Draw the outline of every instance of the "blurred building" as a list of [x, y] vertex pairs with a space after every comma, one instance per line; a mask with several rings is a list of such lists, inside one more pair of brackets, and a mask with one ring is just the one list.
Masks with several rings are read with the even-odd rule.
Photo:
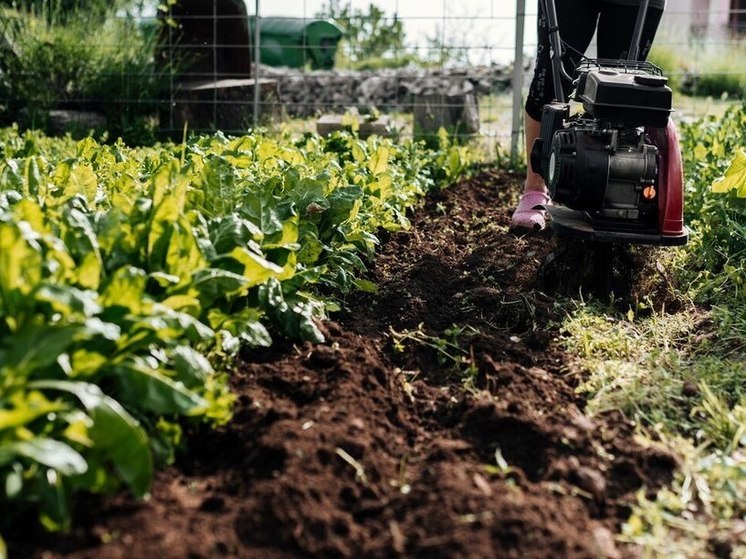
[[666, 7], [661, 25], [661, 31], [671, 36], [680, 37], [694, 37], [709, 40], [725, 39], [734, 33], [741, 34], [746, 33], [746, 0], [667, 0]]

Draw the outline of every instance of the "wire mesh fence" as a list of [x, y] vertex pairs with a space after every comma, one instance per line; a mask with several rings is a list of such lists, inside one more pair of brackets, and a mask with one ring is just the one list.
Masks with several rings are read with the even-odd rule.
[[[383, 122], [386, 129], [402, 134], [434, 134], [441, 126], [456, 134], [478, 137], [518, 151], [525, 95], [536, 50], [537, 0], [466, 0], [462, 2], [411, 0], [325, 0], [181, 0], [160, 5], [155, 1], [120, 2], [109, 15], [77, 9], [66, 12], [53, 0], [0, 1], [0, 116], [6, 124], [13, 122], [60, 131], [71, 128], [108, 130], [110, 136], [123, 135], [139, 142], [162, 136], [179, 137], [186, 131], [240, 133], [255, 126], [289, 121], [302, 130], [312, 130], [319, 115], [340, 114], [339, 124]], [[676, 93], [677, 118], [691, 118], [718, 111], [743, 95], [746, 78], [746, 0], [668, 0], [651, 57], [667, 74]]]

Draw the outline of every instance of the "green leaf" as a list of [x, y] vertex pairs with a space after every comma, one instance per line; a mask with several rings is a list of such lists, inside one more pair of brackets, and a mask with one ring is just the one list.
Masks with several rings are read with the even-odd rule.
[[299, 233], [299, 221], [297, 216], [292, 216], [282, 222], [282, 231], [276, 234], [267, 236], [262, 244], [263, 249], [285, 248], [289, 250], [297, 250], [301, 247], [297, 244]]
[[39, 519], [43, 526], [49, 531], [64, 531], [69, 529], [71, 521], [68, 493], [62, 478], [56, 471], [52, 470], [45, 473], [47, 474], [40, 478], [39, 495], [40, 508], [39, 515]]
[[[165, 323], [166, 327], [171, 329], [171, 337], [179, 338], [184, 337], [191, 342], [195, 344], [208, 341], [214, 337], [214, 331], [205, 324], [187, 313], [176, 311], [164, 305], [156, 304], [153, 308], [153, 312], [157, 313], [158, 323]], [[163, 328], [159, 328], [158, 332], [164, 335]]]
[[101, 307], [96, 300], [98, 295], [95, 291], [89, 290], [84, 291], [71, 286], [60, 284], [43, 284], [39, 289], [36, 295], [38, 300], [49, 304], [54, 312], [59, 313], [65, 317], [69, 317], [74, 314], [79, 314], [88, 317], [92, 316], [102, 311]]
[[101, 293], [100, 302], [104, 307], [124, 307], [131, 313], [137, 315], [141, 314], [143, 309], [143, 299], [148, 277], [144, 271], [136, 267], [127, 265], [122, 267], [115, 271], [108, 283]]
[[208, 377], [214, 373], [212, 366], [206, 357], [191, 347], [182, 345], [175, 347], [171, 353], [173, 360], [174, 371], [177, 373], [177, 378], [190, 388], [197, 389], [204, 386]]
[[746, 197], [746, 150], [741, 149], [736, 152], [733, 160], [725, 173], [723, 177], [715, 180], [712, 185], [712, 191], [716, 193], [724, 193], [735, 189], [738, 197]]
[[187, 271], [205, 267], [207, 263], [199, 243], [188, 220], [182, 215], [171, 227], [171, 231], [165, 259], [166, 269], [170, 274], [179, 275], [183, 274], [188, 277]]
[[373, 156], [369, 159], [368, 168], [375, 177], [386, 172], [388, 168], [388, 161], [390, 154], [390, 150], [384, 146], [379, 146]]
[[98, 180], [92, 168], [89, 164], [72, 159], [69, 159], [58, 164], [53, 176], [53, 182], [62, 189], [61, 201], [65, 201], [77, 195], [82, 195], [90, 206], [95, 202], [98, 188]]
[[27, 296], [40, 282], [42, 278], [42, 263], [43, 259], [40, 246], [35, 242], [28, 239], [30, 231], [23, 232], [24, 223], [12, 224], [0, 221], [0, 309], [4, 308], [6, 314], [12, 316], [17, 314], [21, 308], [27, 307], [32, 302]]
[[23, 476], [23, 468], [19, 464], [15, 464], [7, 473], [4, 484], [5, 494], [8, 499], [12, 500], [17, 498], [23, 490], [23, 485], [24, 481]]
[[246, 285], [248, 281], [244, 276], [224, 270], [212, 268], [197, 271], [193, 276], [192, 281], [192, 288], [196, 289], [200, 294], [200, 298], [204, 306], [207, 306], [214, 301], [222, 297], [241, 291]]
[[353, 282], [356, 287], [362, 291], [370, 293], [378, 293], [378, 288], [376, 284], [368, 280], [360, 279], [355, 279]]
[[[269, 278], [279, 276], [284, 272], [283, 268], [267, 260], [261, 256], [245, 248], [236, 247], [226, 257], [213, 262], [213, 266], [219, 266], [225, 268], [231, 268], [246, 279], [242, 287], [247, 288], [266, 282]], [[239, 266], [229, 266], [226, 260], [233, 260]]]
[[59, 356], [69, 348], [81, 332], [86, 331], [84, 326], [75, 324], [55, 326], [45, 326], [29, 323], [24, 328], [14, 339], [12, 344], [7, 353], [5, 362], [0, 365], [0, 373], [22, 377], [27, 377], [36, 372], [40, 372], [56, 362]]
[[330, 206], [325, 196], [325, 187], [322, 182], [309, 178], [302, 178], [289, 193], [290, 198], [295, 204], [298, 211], [303, 215], [323, 212]]
[[229, 252], [236, 247], [244, 247], [251, 241], [259, 242], [263, 237], [262, 231], [252, 222], [246, 219], [241, 218], [238, 214], [231, 214], [231, 215], [220, 217], [213, 220], [209, 223], [210, 237], [216, 254], [223, 254]]
[[117, 380], [118, 389], [117, 393], [120, 400], [138, 408], [161, 415], [179, 414], [186, 415], [200, 415], [208, 406], [207, 402], [196, 393], [186, 387], [185, 383], [173, 379], [150, 366], [141, 358], [134, 357], [129, 360], [113, 368], [112, 372]]
[[26, 458], [44, 466], [51, 468], [66, 476], [79, 475], [85, 473], [87, 469], [87, 464], [85, 460], [80, 454], [67, 444], [53, 439], [39, 437], [29, 441], [17, 441], [0, 445], [0, 465], [6, 464], [19, 457]]
[[33, 391], [20, 390], [14, 393], [4, 402], [4, 408], [0, 409], [0, 431], [18, 428], [48, 414], [64, 410], [66, 406], [58, 402], [51, 402], [39, 392]]
[[151, 223], [147, 244], [148, 261], [151, 267], [158, 270], [165, 263], [165, 259], [174, 229], [174, 225], [180, 215], [180, 208], [176, 197], [172, 196], [166, 196], [163, 200], [156, 208]]
[[208, 318], [213, 328], [218, 330], [222, 341], [222, 349], [230, 354], [236, 353], [241, 342], [254, 346], [269, 347], [272, 342], [271, 336], [264, 325], [260, 321], [261, 314], [258, 309], [248, 307], [236, 312], [228, 314], [218, 309], [211, 309], [208, 313]]
[[277, 210], [277, 202], [273, 196], [271, 188], [265, 187], [258, 192], [252, 192], [245, 197], [241, 206], [240, 211], [241, 215], [248, 220], [261, 230], [264, 235], [269, 235], [282, 231], [282, 220]]
[[324, 246], [320, 241], [318, 237], [318, 228], [312, 223], [303, 221], [301, 225], [299, 233], [300, 243], [301, 248], [297, 253], [297, 261], [302, 264], [310, 265], [316, 263], [323, 252]]
[[153, 466], [147, 436], [136, 420], [114, 399], [104, 394], [99, 387], [92, 384], [80, 382], [44, 380], [31, 383], [32, 388], [44, 390], [54, 390], [66, 392], [78, 398], [85, 408], [93, 422], [87, 433], [93, 442], [95, 451], [100, 452], [112, 463], [121, 477], [136, 496], [144, 496], [149, 489], [153, 473]]
[[336, 189], [328, 198], [330, 206], [328, 210], [322, 215], [322, 220], [319, 226], [320, 238], [325, 238], [322, 234], [325, 230], [332, 229], [349, 219], [354, 218], [361, 203], [364, 193], [360, 187], [356, 186], [349, 186]]
[[314, 311], [318, 308], [313, 303], [296, 296], [290, 296], [286, 299], [279, 282], [275, 280], [270, 280], [259, 288], [259, 300], [265, 311], [281, 329], [285, 335], [293, 339], [307, 340], [316, 343], [323, 343], [325, 338], [317, 326]]

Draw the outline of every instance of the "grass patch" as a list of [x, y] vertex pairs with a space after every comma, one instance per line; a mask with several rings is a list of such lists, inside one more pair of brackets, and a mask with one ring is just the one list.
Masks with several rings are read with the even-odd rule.
[[681, 466], [671, 487], [665, 488], [651, 501], [640, 491], [638, 504], [623, 530], [622, 539], [641, 548], [643, 557], [698, 557], [717, 556], [718, 549], [726, 547], [732, 551], [731, 557], [746, 557], [746, 541], [740, 540], [738, 519], [746, 512], [746, 387], [746, 347], [734, 348], [730, 338], [717, 336], [720, 322], [713, 311], [704, 311], [693, 306], [675, 314], [660, 312], [644, 317], [623, 314], [602, 305], [579, 303], [563, 324], [564, 342], [568, 350], [579, 357], [589, 375], [578, 390], [588, 396], [588, 412], [594, 415], [617, 409], [637, 424], [641, 440], [664, 445], [679, 456]]
[[739, 162], [743, 159], [746, 107], [732, 106], [720, 118], [710, 117], [682, 126], [681, 138], [686, 180], [687, 222], [692, 229], [691, 242], [682, 250], [669, 253], [667, 265], [672, 269], [679, 300], [689, 301], [679, 312], [651, 311], [652, 304], [624, 313], [599, 303], [576, 303], [563, 324], [564, 344], [579, 360], [588, 374], [578, 389], [588, 397], [588, 410], [592, 415], [618, 409], [636, 423], [641, 440], [664, 445], [680, 457], [680, 467], [671, 486], [660, 491], [653, 500], [640, 493], [636, 507], [624, 527], [621, 539], [640, 548], [642, 557], [746, 557], [746, 333], [746, 294], [744, 290], [746, 243], [746, 193], [742, 192], [743, 176]]

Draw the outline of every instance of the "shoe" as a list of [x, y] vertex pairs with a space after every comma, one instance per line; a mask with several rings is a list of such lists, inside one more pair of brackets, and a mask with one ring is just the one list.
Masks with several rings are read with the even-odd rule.
[[551, 200], [545, 192], [537, 191], [528, 191], [522, 195], [518, 205], [511, 218], [511, 229], [530, 229], [536, 231], [542, 231], [546, 226], [546, 207], [550, 204]]

